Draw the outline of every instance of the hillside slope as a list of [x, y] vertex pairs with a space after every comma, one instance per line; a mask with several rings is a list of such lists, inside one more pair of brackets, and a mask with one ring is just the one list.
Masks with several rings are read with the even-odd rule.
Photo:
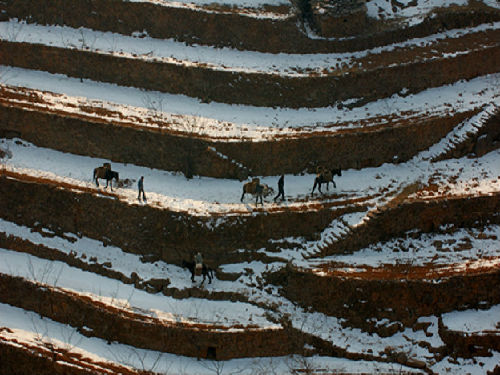
[[[500, 120], [500, 4], [496, 1], [281, 1], [232, 0], [224, 3], [207, 2], [71, 0], [61, 1], [7, 0], [0, 2], [0, 374], [498, 374], [500, 370]], [[242, 186], [256, 178], [266, 186], [262, 204]], [[206, 274], [192, 276], [188, 263], [198, 251], [203, 255]], [[117, 178], [95, 180], [95, 168], [109, 165]], [[316, 187], [315, 178], [332, 170], [333, 181]], [[283, 175], [285, 200], [277, 199], [279, 176]], [[138, 181], [143, 175], [146, 199], [138, 198]]]

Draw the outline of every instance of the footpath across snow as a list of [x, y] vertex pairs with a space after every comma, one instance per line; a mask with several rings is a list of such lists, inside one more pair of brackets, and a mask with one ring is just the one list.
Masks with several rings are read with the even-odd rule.
[[[378, 168], [354, 169], [343, 171], [342, 177], [336, 177], [337, 185], [331, 192], [342, 197], [332, 198], [339, 201], [348, 199], [382, 195], [382, 191], [396, 191], [401, 187], [418, 181], [424, 185], [432, 181], [439, 186], [438, 192], [428, 192], [428, 198], [446, 194], [457, 195], [489, 194], [500, 191], [500, 151], [496, 150], [478, 159], [461, 158], [432, 163], [428, 161], [414, 161], [398, 164], [385, 164]], [[170, 210], [188, 212], [195, 215], [210, 215], [214, 213], [253, 213], [256, 202], [250, 197], [246, 197], [244, 203], [240, 202], [243, 184], [235, 180], [198, 177], [187, 179], [181, 174], [120, 163], [112, 162], [112, 169], [118, 171], [122, 180], [128, 179], [132, 182], [130, 187], [115, 189], [115, 193], [124, 201], [130, 204], [138, 204], [136, 183], [140, 176], [146, 177], [144, 183], [149, 204]], [[109, 160], [75, 155], [38, 147], [25, 141], [0, 139], [0, 147], [9, 154], [1, 160], [1, 165], [4, 170], [24, 174], [38, 178], [47, 178], [56, 182], [66, 183], [87, 188], [95, 188], [97, 192], [105, 187], [97, 188], [92, 180], [93, 170]], [[263, 207], [307, 207], [309, 203], [317, 203], [317, 197], [325, 198], [319, 194], [312, 197], [310, 195], [315, 175], [285, 175], [285, 186], [286, 202], [275, 204], [269, 197]], [[261, 177], [262, 182], [277, 189], [278, 176]], [[426, 198], [425, 192], [420, 194]]]

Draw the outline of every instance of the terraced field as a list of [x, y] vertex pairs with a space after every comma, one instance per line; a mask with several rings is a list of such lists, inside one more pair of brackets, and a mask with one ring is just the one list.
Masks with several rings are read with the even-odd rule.
[[[168, 1], [78, 0], [54, 1], [4, 0], [0, 4], [0, 374], [500, 374], [500, 4], [496, 1], [287, 1], [173, 2]], [[254, 177], [274, 189], [259, 205], [251, 195], [242, 196], [242, 185]], [[184, 264], [200, 251], [214, 279], [194, 278]], [[110, 188], [94, 182], [93, 170], [107, 162], [119, 175]], [[312, 191], [318, 167], [342, 170], [333, 183]], [[280, 175], [284, 175], [285, 200], [274, 200]], [[139, 176], [143, 176], [147, 200], [137, 198]]]

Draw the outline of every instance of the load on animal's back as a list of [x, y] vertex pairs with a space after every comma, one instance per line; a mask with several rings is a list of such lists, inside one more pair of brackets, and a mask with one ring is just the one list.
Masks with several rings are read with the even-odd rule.
[[248, 193], [254, 195], [256, 198], [256, 205], [260, 197], [260, 203], [263, 204], [263, 196], [267, 196], [272, 194], [273, 190], [269, 186], [265, 184], [261, 184], [259, 178], [253, 178], [252, 181], [248, 182], [243, 185], [243, 190], [242, 195], [240, 201], [243, 202], [244, 196]]
[[93, 172], [93, 179], [95, 182], [97, 187], [99, 187], [98, 179], [105, 179], [106, 181], [106, 189], [108, 186], [109, 183], [111, 187], [111, 192], [112, 190], [112, 181], [114, 178], [118, 184], [119, 180], [119, 176], [118, 172], [114, 171], [111, 170], [111, 164], [109, 163], [102, 163], [104, 164], [100, 167], [95, 168]]
[[327, 190], [329, 190], [329, 183], [332, 183], [334, 188], [336, 188], [336, 185], [333, 179], [333, 175], [341, 176], [342, 174], [340, 168], [335, 168], [330, 170], [324, 167], [318, 166], [316, 176], [311, 194], [312, 196], [317, 186], [319, 192], [322, 193], [321, 189], [321, 185], [325, 183], [327, 184]]
[[[182, 260], [182, 268], [186, 268], [190, 271], [191, 275], [191, 279], [193, 283], [195, 280], [195, 276], [197, 276], [197, 269], [196, 271], [197, 261], [195, 257], [195, 260], [191, 261]], [[208, 266], [203, 262], [202, 264], [201, 262], [201, 274], [203, 277], [202, 283], [204, 282], [207, 277], [208, 277], [209, 281], [209, 285], [210, 284], [215, 275], [215, 270], [212, 268]]]

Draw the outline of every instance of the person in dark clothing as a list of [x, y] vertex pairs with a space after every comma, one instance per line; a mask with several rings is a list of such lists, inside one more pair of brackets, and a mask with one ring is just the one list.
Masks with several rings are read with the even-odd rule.
[[281, 196], [281, 198], [284, 202], [285, 198], [284, 193], [284, 175], [281, 175], [281, 176], [278, 182], [278, 193], [275, 198], [274, 196], [274, 200], [276, 203], [277, 198]]
[[138, 200], [141, 200], [141, 192], [142, 194], [142, 198], [145, 203], [147, 199], [146, 198], [144, 190], [144, 178], [145, 177], [141, 176], [138, 182], [138, 189], [139, 193], [138, 196]]

